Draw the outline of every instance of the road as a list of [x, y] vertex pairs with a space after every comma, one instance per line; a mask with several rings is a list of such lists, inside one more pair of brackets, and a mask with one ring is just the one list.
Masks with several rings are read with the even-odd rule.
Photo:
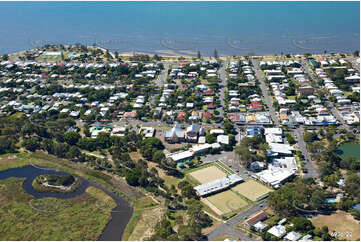
[[221, 105], [221, 106], [217, 108], [217, 112], [218, 110], [220, 114], [220, 117], [224, 117], [224, 111], [223, 107], [225, 106], [225, 102], [224, 100], [225, 96], [226, 80], [226, 67], [227, 63], [225, 62], [223, 62], [221, 68], [219, 69], [220, 79], [221, 80], [219, 92], [219, 97]]
[[[159, 76], [159, 79], [155, 81], [157, 86], [158, 86], [159, 90], [163, 86], [167, 79], [168, 74], [168, 70], [170, 63], [171, 62], [164, 62], [163, 65], [164, 63], [164, 68], [161, 72]], [[154, 105], [155, 100], [155, 96], [157, 95], [153, 95], [151, 99], [151, 104]]]
[[208, 234], [207, 235], [208, 240], [213, 240], [217, 237], [223, 235], [231, 235], [238, 238], [238, 239], [242, 241], [257, 240], [254, 238], [250, 238], [247, 233], [243, 233], [238, 230], [235, 230], [236, 225], [240, 223], [243, 220], [247, 218], [251, 215], [263, 209], [267, 206], [267, 199], [266, 199], [259, 202], [249, 209], [234, 217], [230, 219], [225, 223], [219, 226]]
[[272, 98], [268, 95], [268, 90], [265, 84], [264, 77], [259, 67], [259, 61], [254, 59], [252, 59], [252, 63], [254, 67], [256, 77], [260, 82], [260, 86], [264, 100], [268, 108], [269, 112], [276, 127], [280, 126], [279, 125], [279, 121], [276, 114], [275, 110], [273, 106]]
[[305, 168], [308, 170], [308, 173], [304, 173], [304, 177], [306, 178], [310, 177], [315, 178], [319, 177], [318, 169], [313, 166], [311, 157], [307, 149], [305, 142], [303, 138], [303, 127], [301, 126], [294, 130], [294, 134], [295, 134], [298, 146], [306, 160]]

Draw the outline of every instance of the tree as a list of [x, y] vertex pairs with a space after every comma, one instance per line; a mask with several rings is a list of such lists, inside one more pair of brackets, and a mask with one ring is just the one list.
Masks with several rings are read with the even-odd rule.
[[33, 152], [38, 149], [40, 148], [40, 143], [38, 139], [34, 137], [28, 139], [26, 139], [23, 141], [22, 146], [26, 148], [28, 150]]
[[67, 132], [64, 136], [64, 138], [65, 142], [72, 146], [76, 144], [79, 140], [81, 137], [77, 132], [73, 131], [69, 132]]
[[294, 226], [293, 228], [297, 231], [303, 232], [307, 232], [313, 230], [314, 228], [311, 221], [304, 217], [296, 217], [292, 219], [292, 224], [293, 222]]
[[358, 174], [353, 172], [346, 177], [345, 182], [345, 191], [350, 194], [354, 197], [358, 197], [360, 192], [360, 178]]
[[353, 56], [355, 57], [359, 57], [359, 50], [357, 50], [353, 52]]
[[16, 148], [15, 143], [16, 145], [17, 141], [15, 138], [4, 136], [0, 136], [0, 154], [4, 154], [10, 152], [15, 152]]
[[178, 184], [178, 189], [181, 190], [182, 197], [186, 198], [191, 199], [191, 198], [198, 199], [198, 196], [192, 185], [187, 181], [183, 181]]
[[312, 193], [310, 202], [311, 202], [310, 204], [313, 208], [318, 209], [322, 208], [322, 206], [326, 203], [324, 202], [326, 198], [324, 194], [321, 190], [317, 190]]
[[218, 59], [218, 53], [216, 48], [214, 51], [214, 58], [217, 59]]
[[4, 61], [8, 61], [9, 59], [9, 58], [8, 54], [4, 54], [2, 57], [3, 62]]
[[192, 224], [190, 225], [183, 225], [179, 226], [178, 233], [179, 240], [186, 241], [198, 241], [202, 240], [202, 238], [201, 227], [197, 224]]
[[315, 132], [305, 132], [304, 135], [304, 141], [307, 142], [311, 142], [317, 139], [317, 133]]
[[211, 143], [216, 143], [217, 141], [217, 137], [216, 139], [215, 135], [211, 134], [206, 134], [206, 143], [213, 144]]
[[292, 134], [287, 134], [287, 137], [288, 143], [292, 145], [296, 143], [296, 141]]
[[[175, 234], [175, 233], [172, 228], [171, 224], [164, 216], [161, 221], [157, 223], [155, 227], [155, 231], [153, 235], [152, 235], [150, 239], [151, 241], [158, 240], [171, 240], [171, 236]], [[176, 240], [177, 240], [177, 238], [173, 238]]]
[[101, 132], [97, 135], [96, 142], [97, 146], [103, 149], [109, 148], [111, 145], [111, 141], [109, 133]]
[[201, 55], [200, 51], [197, 51], [197, 58], [200, 59], [201, 59]]
[[200, 201], [199, 200], [191, 199], [187, 201], [188, 208], [187, 206], [187, 215], [189, 216], [189, 220], [191, 224], [198, 224], [203, 228], [208, 227], [212, 225], [212, 221], [208, 215], [204, 213], [204, 212], [202, 209], [202, 205]]
[[165, 158], [165, 157], [164, 153], [160, 150], [156, 150], [153, 154], [152, 157], [152, 161], [158, 163], [160, 163], [161, 160]]
[[84, 131], [84, 135], [87, 137], [91, 137], [91, 133], [88, 125], [86, 125]]
[[129, 169], [126, 173], [126, 177], [125, 177], [128, 184], [132, 186], [139, 186], [139, 180], [138, 180], [140, 176], [141, 175], [139, 170], [137, 169], [133, 169], [131, 170], [129, 172]]
[[69, 150], [66, 155], [67, 158], [70, 159], [74, 161], [78, 161], [79, 159], [82, 155], [82, 154], [79, 148], [75, 146], [71, 146]]

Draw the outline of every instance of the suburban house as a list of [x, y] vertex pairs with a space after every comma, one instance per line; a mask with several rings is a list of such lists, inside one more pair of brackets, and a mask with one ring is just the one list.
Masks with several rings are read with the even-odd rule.
[[273, 235], [278, 238], [282, 238], [286, 233], [286, 230], [285, 226], [281, 225], [277, 225], [275, 226], [274, 226], [267, 231], [269, 233]]
[[302, 234], [294, 231], [292, 231], [288, 233], [284, 238], [284, 240], [289, 241], [295, 241], [299, 240], [302, 236]]
[[254, 226], [257, 222], [265, 220], [267, 217], [267, 213], [262, 210], [257, 213], [252, 215], [252, 216], [245, 220], [244, 224], [249, 227], [250, 227]]
[[314, 91], [313, 87], [312, 87], [308, 85], [306, 86], [302, 86], [297, 89], [297, 93], [301, 96], [304, 96], [313, 95]]
[[188, 126], [185, 132], [185, 139], [189, 142], [191, 142], [196, 143], [198, 138], [199, 128], [200, 127], [196, 124], [191, 124], [193, 125]]

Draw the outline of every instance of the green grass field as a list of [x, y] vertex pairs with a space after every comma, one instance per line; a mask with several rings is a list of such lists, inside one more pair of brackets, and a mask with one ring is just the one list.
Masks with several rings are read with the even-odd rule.
[[[10, 178], [0, 181], [0, 230], [1, 240], [97, 240], [111, 217], [110, 212], [116, 205], [112, 199], [100, 190], [92, 187], [88, 188], [87, 192], [77, 197], [69, 199], [63, 199], [47, 198], [37, 199], [34, 203], [34, 198], [22, 189], [22, 183], [25, 179], [15, 178]], [[102, 209], [100, 210], [96, 204], [98, 200], [107, 201], [107, 210]], [[41, 212], [33, 209], [35, 208], [42, 210], [47, 210], [52, 212]]]
[[229, 213], [233, 211], [236, 211], [245, 207], [249, 204], [234, 192], [230, 190], [228, 190], [208, 197], [206, 199], [217, 208], [225, 214]]
[[237, 185], [234, 187], [232, 189], [248, 199], [253, 201], [257, 201], [258, 199], [272, 191], [273, 190], [252, 179], [247, 180], [247, 181]]
[[189, 176], [196, 180], [202, 184], [210, 182], [221, 178], [226, 177], [227, 174], [220, 169], [216, 166], [211, 166], [189, 173]]
[[339, 155], [342, 159], [346, 159], [353, 156], [354, 157], [358, 160], [360, 160], [360, 146], [359, 144], [345, 143], [346, 144], [342, 144], [339, 148], [338, 146], [338, 150], [339, 150], [343, 151], [339, 153], [343, 153]]

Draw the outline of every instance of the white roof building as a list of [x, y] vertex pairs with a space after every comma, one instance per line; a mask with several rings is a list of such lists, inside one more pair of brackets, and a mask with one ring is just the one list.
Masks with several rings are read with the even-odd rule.
[[289, 232], [284, 238], [284, 240], [292, 241], [296, 241], [301, 238], [302, 235], [300, 233], [293, 231]]
[[210, 134], [224, 134], [224, 130], [222, 129], [211, 129], [210, 132]]
[[278, 238], [279, 238], [283, 237], [286, 233], [286, 228], [284, 226], [280, 225], [277, 225], [273, 227], [268, 230], [267, 232], [273, 235]]
[[257, 177], [262, 181], [276, 188], [284, 181], [295, 174], [295, 172], [287, 169], [284, 169], [276, 167], [269, 166], [267, 170], [264, 170], [258, 173], [255, 173], [256, 177]]
[[253, 226], [256, 231], [261, 232], [267, 228], [267, 225], [263, 223], [260, 221], [255, 224]]
[[269, 146], [270, 148], [268, 152], [268, 156], [274, 156], [279, 154], [288, 155], [292, 155], [292, 150], [293, 152], [294, 148], [288, 144], [270, 143], [269, 142]]
[[171, 158], [172, 160], [176, 162], [179, 161], [189, 158], [191, 158], [193, 156], [193, 152], [188, 150], [187, 151], [183, 151], [169, 154], [167, 157], [167, 158]]
[[194, 187], [194, 188], [198, 193], [200, 196], [204, 196], [212, 193], [220, 191], [227, 188], [228, 187], [239, 182], [243, 181], [243, 180], [240, 176], [236, 174], [232, 174], [232, 175], [219, 179], [203, 184]]
[[218, 135], [217, 138], [217, 142], [219, 143], [228, 145], [229, 143], [229, 136], [227, 135]]

